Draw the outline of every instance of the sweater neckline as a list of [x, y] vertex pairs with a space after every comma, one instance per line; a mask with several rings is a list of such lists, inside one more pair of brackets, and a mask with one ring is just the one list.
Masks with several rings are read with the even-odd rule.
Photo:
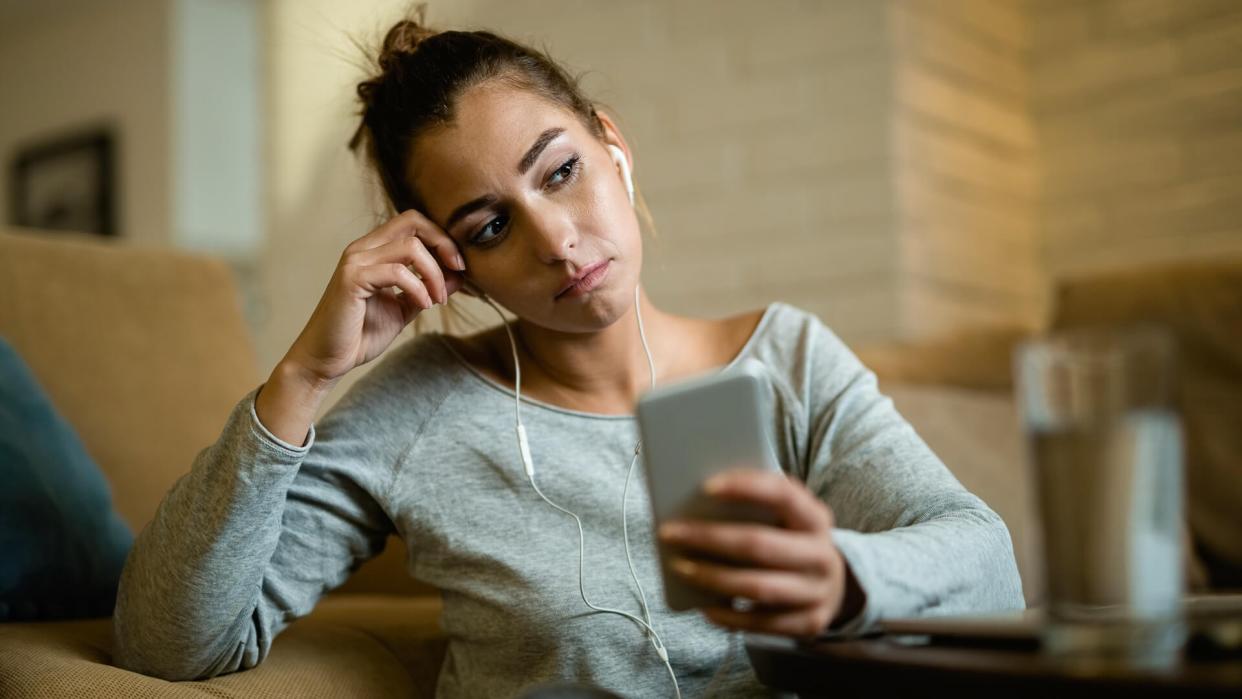
[[[523, 394], [520, 399], [523, 403], [539, 409], [572, 416], [602, 420], [635, 420], [634, 415], [598, 413], [578, 410], [555, 405]], [[469, 363], [448, 341], [442, 331], [433, 334], [440, 343], [473, 377], [487, 386], [505, 395], [512, 401], [516, 394], [514, 390], [489, 378]], [[703, 376], [723, 372], [732, 367], [748, 354], [766, 328], [777, 304], [773, 302], [768, 304], [756, 326], [741, 348], [728, 363], [718, 369], [710, 370], [699, 375]]]

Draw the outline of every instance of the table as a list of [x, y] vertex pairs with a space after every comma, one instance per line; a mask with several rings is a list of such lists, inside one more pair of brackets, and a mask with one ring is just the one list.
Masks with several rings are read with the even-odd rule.
[[1141, 671], [1115, 667], [1084, 668], [1067, 665], [1042, 656], [1031, 643], [994, 641], [986, 645], [933, 642], [930, 637], [884, 636], [863, 639], [802, 642], [770, 636], [747, 636], [746, 649], [760, 680], [769, 687], [797, 693], [802, 699], [818, 698], [914, 696], [983, 697], [990, 699], [1019, 699], [1025, 697], [1054, 697], [1060, 699], [1109, 696], [1142, 697], [1242, 697], [1242, 657], [1185, 658], [1168, 671]]

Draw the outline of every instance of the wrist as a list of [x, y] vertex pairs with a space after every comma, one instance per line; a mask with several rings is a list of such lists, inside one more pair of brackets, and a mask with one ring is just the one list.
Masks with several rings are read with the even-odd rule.
[[275, 437], [288, 444], [306, 446], [310, 435], [310, 429], [319, 408], [335, 381], [325, 381], [317, 378], [301, 369], [299, 365], [282, 360], [256, 394], [254, 408], [255, 414], [262, 426]]
[[842, 572], [844, 588], [841, 603], [835, 616], [828, 626], [828, 630], [834, 630], [844, 626], [858, 617], [862, 612], [866, 604], [867, 599], [865, 591], [850, 567], [848, 560], [842, 555]]
[[277, 380], [289, 385], [297, 386], [300, 393], [318, 399], [327, 395], [336, 384], [339, 379], [326, 379], [307, 369], [301, 364], [287, 356], [277, 364], [272, 373], [272, 380]]

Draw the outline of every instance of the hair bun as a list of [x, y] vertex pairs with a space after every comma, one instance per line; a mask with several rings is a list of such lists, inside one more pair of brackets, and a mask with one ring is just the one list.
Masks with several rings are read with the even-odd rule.
[[402, 58], [415, 52], [420, 43], [438, 32], [425, 26], [424, 20], [425, 4], [419, 4], [416, 10], [416, 18], [399, 21], [389, 30], [384, 39], [377, 61], [381, 70], [387, 72], [394, 69]]

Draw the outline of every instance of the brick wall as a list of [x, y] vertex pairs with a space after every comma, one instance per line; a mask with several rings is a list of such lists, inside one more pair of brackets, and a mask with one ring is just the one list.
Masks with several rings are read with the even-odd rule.
[[1026, 19], [1018, 0], [897, 0], [889, 4], [890, 31], [893, 43], [896, 107], [893, 117], [894, 159], [900, 256], [900, 334], [907, 337], [933, 336], [983, 324], [1037, 325], [1042, 319], [1044, 292], [1038, 257], [1036, 214], [1037, 179], [1035, 130], [1029, 110], [1029, 81], [1026, 60], [1029, 42]]
[[[612, 110], [635, 152], [635, 179], [651, 206], [659, 237], [647, 242], [644, 281], [657, 304], [684, 314], [716, 317], [781, 299], [815, 312], [850, 343], [935, 336], [982, 324], [1039, 325], [1047, 318], [1048, 285], [1064, 275], [1167, 259], [1242, 250], [1242, 3], [1234, 0], [719, 0], [652, 0], [561, 2], [523, 0], [432, 2], [428, 19], [439, 27], [491, 29], [547, 49], [582, 78], [586, 92]], [[274, 364], [306, 320], [343, 246], [373, 225], [360, 181], [365, 175], [342, 147], [353, 126], [349, 35], [377, 39], [406, 6], [405, 0], [346, 3], [281, 0], [272, 4], [271, 244], [264, 263], [273, 313], [260, 333], [261, 357]], [[494, 322], [489, 308], [477, 308], [481, 321]]]
[[854, 340], [889, 337], [897, 332], [899, 272], [889, 118], [894, 100], [886, 8], [883, 3], [714, 0], [638, 0], [567, 5], [499, 0], [432, 8], [431, 20], [488, 28], [547, 48], [574, 71], [590, 70], [583, 83], [589, 95], [614, 109], [622, 130], [635, 151], [634, 177], [649, 204], [659, 233], [646, 247], [644, 281], [655, 302], [670, 310], [698, 316], [725, 315], [780, 299], [815, 312], [842, 334]]
[[1032, 0], [1027, 4], [1031, 22], [1032, 107], [1041, 148], [1042, 190], [1039, 210], [1046, 267], [1053, 279], [1171, 259], [1207, 258], [1223, 254], [1242, 254], [1242, 3], [1234, 0], [1101, 0], [1094, 2]]
[[808, 308], [852, 342], [937, 335], [980, 324], [1040, 324], [1046, 299], [1038, 226], [1037, 137], [1031, 107], [1029, 16], [1022, 0], [852, 0], [826, 3], [780, 0], [759, 5], [739, 0], [637, 0], [558, 12], [545, 3], [484, 1], [438, 8], [433, 18], [451, 24], [482, 26], [543, 46], [575, 70], [587, 70], [586, 91], [614, 109], [636, 153], [635, 178], [648, 198], [660, 235], [648, 248], [645, 282], [658, 303], [687, 314], [719, 315], [779, 299]]

